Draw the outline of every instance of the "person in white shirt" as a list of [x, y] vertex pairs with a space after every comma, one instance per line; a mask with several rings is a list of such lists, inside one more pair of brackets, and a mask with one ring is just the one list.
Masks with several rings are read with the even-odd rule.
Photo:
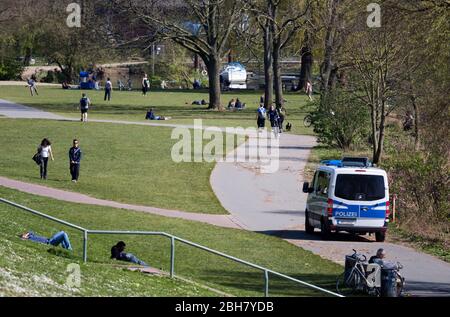
[[41, 143], [37, 150], [37, 151], [40, 156], [41, 163], [40, 164], [40, 178], [43, 179], [47, 179], [47, 170], [49, 156], [53, 162], [55, 160], [54, 159], [51, 146], [51, 142], [46, 138], [44, 138]]
[[107, 98], [109, 102], [111, 99], [112, 86], [112, 82], [111, 82], [110, 78], [107, 78], [107, 81], [105, 85], [105, 94], [104, 99], [106, 102]]
[[150, 87], [150, 84], [148, 79], [147, 74], [145, 74], [142, 80], [142, 91], [144, 96], [146, 95]]

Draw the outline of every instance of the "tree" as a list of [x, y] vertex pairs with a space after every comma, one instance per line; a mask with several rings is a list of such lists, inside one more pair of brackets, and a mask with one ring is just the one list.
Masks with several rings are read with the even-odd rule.
[[195, 1], [196, 0], [178, 1], [156, 0], [149, 3], [138, 1], [124, 1], [116, 0], [119, 4], [134, 14], [143, 24], [156, 26], [157, 32], [148, 37], [155, 39], [168, 39], [196, 54], [202, 59], [208, 70], [210, 107], [215, 109], [221, 108], [220, 73], [221, 62], [228, 51], [227, 45], [231, 32], [239, 22], [246, 7], [244, 2], [236, 0], [225, 1], [221, 0]]

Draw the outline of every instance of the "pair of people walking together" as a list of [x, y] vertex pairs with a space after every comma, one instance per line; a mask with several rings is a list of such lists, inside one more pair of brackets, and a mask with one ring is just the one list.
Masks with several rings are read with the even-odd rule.
[[[37, 152], [33, 158], [40, 167], [40, 179], [47, 179], [48, 171], [48, 161], [50, 157], [53, 162], [54, 158], [51, 146], [51, 142], [46, 138], [44, 138], [41, 143], [37, 150]], [[73, 182], [77, 182], [79, 177], [80, 164], [82, 157], [82, 152], [77, 139], [74, 139], [72, 147], [69, 150], [69, 160], [70, 172]]]

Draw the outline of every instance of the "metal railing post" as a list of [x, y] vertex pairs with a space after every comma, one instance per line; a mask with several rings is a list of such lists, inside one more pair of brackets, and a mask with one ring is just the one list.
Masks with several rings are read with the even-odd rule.
[[170, 277], [172, 278], [174, 277], [174, 273], [175, 255], [175, 239], [172, 235], [171, 240], [171, 258], [170, 273]]
[[266, 269], [264, 272], [265, 280], [265, 297], [269, 297], [269, 273]]
[[2, 198], [0, 198], [0, 203], [5, 203], [15, 207], [26, 211], [54, 222], [59, 223], [83, 232], [83, 260], [85, 264], [87, 261], [88, 234], [108, 234], [131, 235], [156, 235], [168, 237], [171, 239], [171, 249], [170, 278], [174, 277], [175, 261], [175, 243], [177, 239], [180, 242], [196, 248], [225, 258], [250, 267], [260, 270], [264, 272], [265, 287], [264, 291], [267, 298], [269, 295], [269, 273], [287, 280], [289, 280], [307, 287], [313, 289], [338, 297], [345, 297], [342, 295], [306, 282], [252, 263], [204, 246], [181, 238], [164, 232], [134, 231], [90, 230], [37, 211], [15, 203]]
[[83, 246], [83, 260], [85, 264], [87, 261], [87, 249], [88, 235], [88, 231], [86, 230], [84, 231]]

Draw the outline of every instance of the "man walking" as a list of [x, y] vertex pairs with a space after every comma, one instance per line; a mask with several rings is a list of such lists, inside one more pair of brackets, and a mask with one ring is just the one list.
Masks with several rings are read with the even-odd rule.
[[106, 102], [107, 98], [109, 102], [111, 99], [112, 85], [112, 81], [111, 83], [110, 78], [107, 78], [107, 81], [105, 85], [105, 95], [104, 99]]
[[80, 148], [79, 147], [79, 141], [76, 139], [73, 140], [73, 145], [70, 149], [69, 151], [70, 171], [72, 178], [72, 182], [77, 182], [78, 180], [79, 175], [80, 163], [82, 156], [82, 152]]
[[81, 122], [87, 122], [87, 115], [90, 104], [91, 106], [91, 102], [90, 100], [86, 95], [84, 92], [82, 95], [82, 97], [80, 100]]

